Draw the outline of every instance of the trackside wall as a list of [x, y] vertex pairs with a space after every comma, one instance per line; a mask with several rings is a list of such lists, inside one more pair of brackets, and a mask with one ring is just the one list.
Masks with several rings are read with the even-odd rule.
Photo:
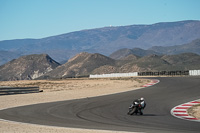
[[96, 75], [98, 74], [94, 75], [90, 75], [89, 78], [105, 78], [120, 77], [128, 77], [143, 76], [176, 76], [181, 75], [179, 76], [184, 75], [195, 76], [199, 76], [200, 74], [200, 70], [191, 70], [187, 71], [169, 71], [153, 72], [141, 72], [125, 73], [118, 73], [104, 74]]
[[189, 70], [189, 75], [192, 76], [196, 76], [200, 75], [200, 70]]
[[127, 77], [138, 76], [138, 72], [135, 72], [131, 73], [117, 73], [105, 74], [95, 75], [91, 75], [88, 77], [93, 78], [106, 78], [110, 77], [108, 78], [113, 77]]

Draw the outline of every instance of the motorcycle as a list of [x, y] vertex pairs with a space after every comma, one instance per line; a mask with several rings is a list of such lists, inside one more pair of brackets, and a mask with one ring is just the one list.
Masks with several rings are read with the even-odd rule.
[[129, 110], [127, 114], [130, 115], [136, 114], [136, 116], [139, 112], [140, 115], [143, 115], [143, 112], [142, 112], [144, 105], [144, 101], [140, 102], [136, 102], [132, 103], [129, 107]]

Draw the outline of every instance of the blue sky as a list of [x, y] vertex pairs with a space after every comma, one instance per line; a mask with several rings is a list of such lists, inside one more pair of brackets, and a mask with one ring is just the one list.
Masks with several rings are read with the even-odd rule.
[[42, 38], [46, 37], [80, 30], [96, 28], [111, 26], [120, 26], [138, 24], [151, 24], [161, 22], [170, 22], [186, 20], [200, 20], [200, 0], [0, 0], [0, 40], [20, 39], [29, 38]]

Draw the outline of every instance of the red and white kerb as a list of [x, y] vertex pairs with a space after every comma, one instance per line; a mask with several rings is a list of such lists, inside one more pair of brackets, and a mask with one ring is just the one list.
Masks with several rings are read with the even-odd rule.
[[148, 87], [156, 84], [160, 82], [160, 81], [156, 79], [152, 79], [154, 80], [151, 80], [151, 82], [144, 85], [141, 87]]
[[193, 101], [179, 105], [175, 107], [171, 110], [171, 114], [176, 117], [182, 119], [194, 121], [200, 122], [200, 119], [194, 118], [196, 117], [191, 116], [187, 113], [187, 109], [194, 105], [200, 104], [200, 100], [196, 100], [194, 101]]

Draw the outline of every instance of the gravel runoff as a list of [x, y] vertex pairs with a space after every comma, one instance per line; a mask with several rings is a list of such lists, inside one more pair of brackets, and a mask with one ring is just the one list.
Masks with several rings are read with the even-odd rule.
[[[200, 104], [196, 105], [195, 105], [189, 108], [188, 110], [188, 114], [196, 118], [200, 119]], [[199, 102], [200, 102], [200, 101], [199, 100]]]

